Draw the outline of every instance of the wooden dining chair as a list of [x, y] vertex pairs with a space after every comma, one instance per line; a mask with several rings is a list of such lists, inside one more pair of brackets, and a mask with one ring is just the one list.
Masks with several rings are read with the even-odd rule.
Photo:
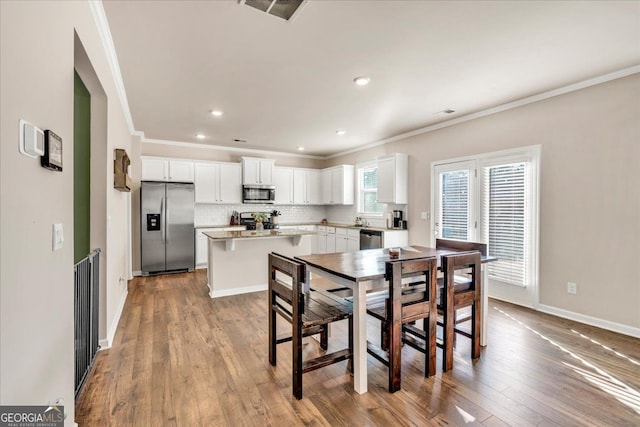
[[[449, 371], [453, 366], [453, 351], [455, 334], [458, 333], [471, 339], [471, 355], [472, 359], [480, 358], [481, 298], [481, 255], [478, 251], [441, 255], [441, 267], [445, 277], [438, 279], [439, 294], [438, 305], [438, 312], [442, 317], [443, 321], [437, 323], [443, 327], [443, 338], [441, 347], [443, 348], [443, 371]], [[457, 311], [466, 307], [471, 307], [471, 314], [463, 317], [457, 317]], [[471, 320], [471, 331], [460, 329], [457, 325]]]
[[[269, 256], [269, 275], [268, 288], [269, 310], [269, 363], [275, 367], [277, 360], [277, 344], [292, 341], [292, 384], [294, 397], [302, 400], [302, 374], [345, 360], [350, 360], [349, 367], [353, 362], [353, 328], [352, 303], [344, 299], [321, 290], [310, 289], [306, 293], [304, 285], [306, 269], [304, 264], [273, 252]], [[340, 350], [304, 361], [302, 351], [304, 337], [321, 334], [320, 346], [325, 351], [328, 347], [327, 328], [330, 323], [348, 318], [349, 325], [348, 347]], [[281, 338], [276, 335], [276, 322], [278, 314], [292, 325], [291, 333]]]
[[[386, 261], [385, 278], [389, 284], [389, 291], [379, 292], [367, 299], [367, 313], [382, 322], [381, 327], [383, 334], [381, 347], [367, 341], [367, 352], [389, 368], [389, 392], [393, 393], [401, 388], [401, 354], [403, 339], [403, 326], [414, 330], [412, 336], [403, 340], [412, 347], [425, 354], [425, 377], [434, 375], [436, 370], [436, 320], [437, 316], [436, 299], [436, 277], [437, 261], [435, 257], [410, 260]], [[410, 324], [423, 318], [423, 330], [420, 332]], [[415, 339], [420, 338], [422, 342]]]
[[442, 239], [438, 238], [436, 241], [436, 249], [442, 250], [446, 250], [448, 249], [458, 251], [479, 251], [482, 256], [487, 256], [487, 252], [488, 248], [486, 243], [477, 242], [471, 241], [465, 241], [449, 239]]

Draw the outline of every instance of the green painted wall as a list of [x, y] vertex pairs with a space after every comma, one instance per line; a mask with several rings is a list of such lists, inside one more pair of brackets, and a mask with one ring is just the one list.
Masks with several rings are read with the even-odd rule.
[[78, 262], [89, 254], [90, 250], [90, 94], [77, 73], [74, 72], [74, 139], [73, 143], [74, 151], [74, 262]]

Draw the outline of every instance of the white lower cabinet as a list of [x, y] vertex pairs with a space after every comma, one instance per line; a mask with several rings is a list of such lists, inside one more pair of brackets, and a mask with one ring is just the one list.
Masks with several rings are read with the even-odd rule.
[[323, 226], [318, 226], [317, 229], [315, 253], [353, 252], [358, 251], [359, 249], [359, 229], [354, 229], [341, 227]]
[[384, 248], [408, 246], [408, 230], [385, 230], [383, 233], [383, 246]]
[[326, 253], [335, 253], [336, 251], [336, 236], [335, 234], [336, 228], [334, 227], [327, 226], [326, 243]]
[[358, 229], [348, 229], [347, 240], [347, 252], [355, 252], [359, 250], [360, 250], [360, 230]]
[[208, 238], [203, 234], [205, 232], [214, 231], [214, 229], [196, 229], [196, 245], [195, 260], [196, 268], [206, 268], [208, 261], [208, 241], [207, 243]]
[[360, 230], [356, 229], [336, 227], [336, 252], [354, 252], [359, 250], [360, 243], [359, 239], [360, 235]]

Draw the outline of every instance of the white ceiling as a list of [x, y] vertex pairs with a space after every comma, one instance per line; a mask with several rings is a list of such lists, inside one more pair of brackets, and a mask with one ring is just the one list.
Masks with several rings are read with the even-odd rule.
[[[433, 1], [332, 1], [310, 0], [291, 23], [231, 0], [223, 1], [103, 1], [122, 74], [135, 129], [144, 133], [146, 138], [291, 152], [304, 145], [306, 154], [324, 156], [385, 139], [441, 122], [640, 64], [640, 1], [445, 2]], [[360, 75], [370, 76], [371, 84], [358, 88], [351, 80]], [[220, 108], [225, 114], [217, 119], [208, 112]], [[449, 115], [434, 114], [449, 107], [457, 112]], [[348, 131], [344, 136], [335, 135], [338, 128]], [[206, 134], [205, 140], [197, 140], [195, 133]], [[235, 138], [247, 140], [246, 144], [232, 142]]]

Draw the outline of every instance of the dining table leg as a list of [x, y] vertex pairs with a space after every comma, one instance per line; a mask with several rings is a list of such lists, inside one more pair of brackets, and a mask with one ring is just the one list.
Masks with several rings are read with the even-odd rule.
[[309, 291], [312, 284], [312, 274], [325, 277], [338, 284], [350, 288], [353, 292], [353, 365], [354, 389], [357, 393], [362, 394], [367, 393], [367, 326], [366, 303], [367, 287], [374, 285], [373, 281], [356, 283], [331, 274], [321, 270], [308, 266], [306, 272], [305, 291]]
[[489, 307], [488, 302], [488, 270], [486, 266], [482, 264], [481, 269], [481, 310], [480, 317], [481, 315], [480, 341], [480, 345], [484, 347], [487, 345], [488, 310]]
[[366, 329], [367, 325], [366, 304], [366, 287], [362, 282], [360, 285], [353, 288], [353, 315], [354, 363], [354, 389], [357, 393], [362, 394], [367, 392], [367, 342]]

